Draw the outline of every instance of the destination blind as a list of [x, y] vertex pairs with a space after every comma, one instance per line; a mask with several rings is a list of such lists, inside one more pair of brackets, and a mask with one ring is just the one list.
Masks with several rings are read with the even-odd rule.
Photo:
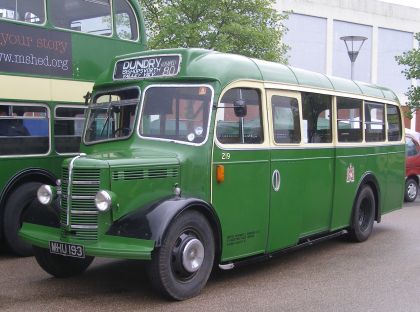
[[167, 77], [176, 76], [180, 70], [181, 59], [180, 55], [155, 55], [157, 56], [140, 57], [132, 59], [122, 60], [117, 62], [114, 72], [114, 80], [137, 79], [141, 79], [157, 77]]

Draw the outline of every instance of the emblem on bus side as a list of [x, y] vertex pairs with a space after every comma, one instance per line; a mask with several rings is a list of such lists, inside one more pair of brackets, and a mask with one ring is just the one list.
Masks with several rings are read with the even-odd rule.
[[115, 66], [113, 80], [140, 79], [159, 77], [168, 77], [175, 76], [180, 72], [181, 59], [181, 55], [157, 55], [151, 56], [140, 57], [118, 61]]
[[355, 180], [355, 172], [354, 168], [352, 164], [350, 164], [347, 168], [347, 173], [346, 182], [349, 183], [353, 183]]

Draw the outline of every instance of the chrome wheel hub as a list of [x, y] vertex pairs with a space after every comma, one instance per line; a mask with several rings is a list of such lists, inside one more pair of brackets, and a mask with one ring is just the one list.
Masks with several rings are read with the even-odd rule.
[[186, 243], [182, 251], [182, 263], [183, 267], [186, 271], [190, 273], [194, 273], [198, 271], [202, 265], [204, 260], [204, 247], [200, 240], [193, 238]]
[[408, 195], [411, 199], [415, 198], [417, 194], [417, 188], [415, 184], [411, 183], [408, 186], [408, 192], [407, 190]]

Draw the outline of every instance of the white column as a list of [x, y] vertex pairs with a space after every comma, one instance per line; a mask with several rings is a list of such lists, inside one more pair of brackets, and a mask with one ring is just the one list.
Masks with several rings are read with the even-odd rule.
[[327, 20], [327, 36], [326, 41], [327, 39], [326, 46], [326, 67], [325, 71], [327, 75], [332, 75], [333, 71], [333, 60], [334, 40], [334, 21], [332, 17], [328, 17]]
[[380, 64], [378, 64], [378, 26], [377, 25], [373, 25], [372, 30], [372, 39], [371, 37], [372, 42], [372, 46], [371, 65], [371, 83], [376, 84], [378, 80], [378, 65], [380, 66]]

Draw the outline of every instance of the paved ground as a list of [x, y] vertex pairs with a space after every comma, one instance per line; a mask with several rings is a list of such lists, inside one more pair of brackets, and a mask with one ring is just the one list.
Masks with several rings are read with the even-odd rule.
[[350, 243], [343, 239], [337, 239], [295, 252], [267, 262], [253, 265], [226, 272], [215, 272], [200, 296], [184, 302], [168, 302], [157, 296], [150, 287], [140, 262], [130, 261], [96, 260], [86, 273], [80, 277], [62, 280], [52, 278], [42, 271], [32, 258], [15, 258], [3, 252], [0, 256], [0, 311], [197, 311], [364, 311], [411, 311], [416, 312], [420, 311], [420, 199], [413, 204], [405, 205], [404, 209], [386, 215], [380, 225], [375, 225], [374, 233], [367, 242], [360, 244]]

